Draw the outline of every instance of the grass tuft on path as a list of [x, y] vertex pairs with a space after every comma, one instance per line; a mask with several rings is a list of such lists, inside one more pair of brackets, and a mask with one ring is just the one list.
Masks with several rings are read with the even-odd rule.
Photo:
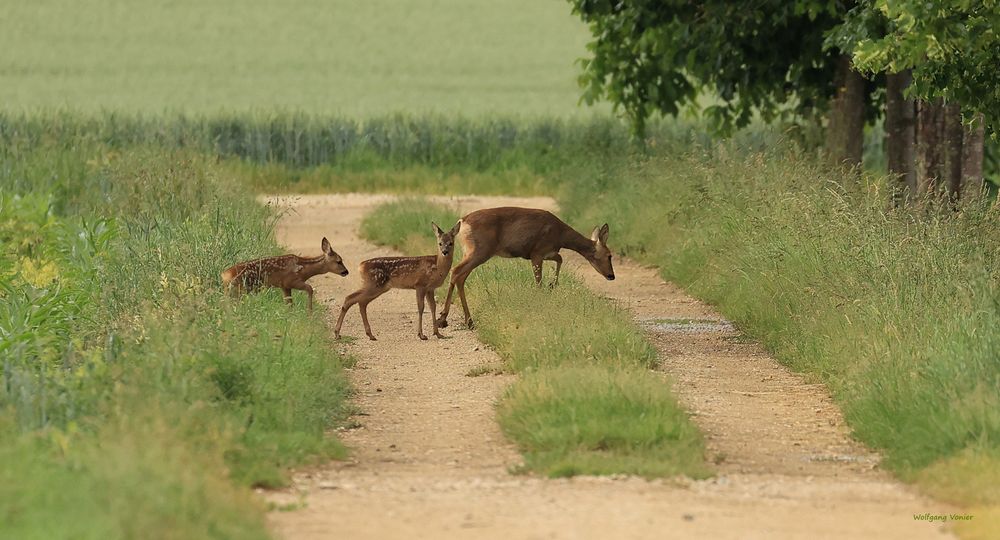
[[[480, 339], [496, 350], [505, 362], [505, 368], [521, 376], [504, 394], [498, 406], [499, 422], [505, 434], [518, 445], [525, 457], [525, 469], [555, 477], [589, 474], [633, 474], [648, 477], [683, 475], [702, 478], [709, 475], [701, 435], [673, 396], [663, 375], [650, 370], [656, 363], [656, 353], [625, 311], [593, 293], [570, 275], [564, 273], [557, 288], [536, 288], [528, 263], [523, 261], [494, 260], [476, 269], [469, 281], [469, 298]], [[453, 223], [458, 217], [449, 207], [409, 199], [383, 204], [365, 218], [361, 233], [373, 242], [418, 254], [434, 252], [434, 244], [429, 225], [432, 219]]]

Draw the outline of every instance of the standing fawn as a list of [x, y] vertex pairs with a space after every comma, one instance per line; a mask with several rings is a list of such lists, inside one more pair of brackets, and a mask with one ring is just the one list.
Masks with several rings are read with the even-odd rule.
[[540, 287], [542, 279], [542, 263], [547, 260], [556, 262], [554, 286], [558, 283], [562, 260], [559, 250], [565, 248], [575, 251], [585, 258], [593, 268], [608, 280], [615, 280], [611, 252], [607, 246], [609, 226], [605, 224], [595, 229], [589, 239], [575, 230], [548, 211], [514, 207], [502, 207], [474, 211], [460, 219], [463, 225], [459, 239], [464, 249], [464, 257], [454, 269], [443, 310], [437, 322], [437, 327], [446, 328], [453, 290], [457, 287], [464, 313], [466, 325], [472, 329], [473, 323], [466, 299], [464, 287], [465, 281], [473, 270], [494, 256], [509, 258], [523, 258], [531, 261], [536, 282]]
[[344, 265], [341, 257], [333, 251], [328, 240], [324, 237], [321, 244], [323, 255], [308, 258], [290, 254], [242, 262], [227, 269], [221, 275], [223, 286], [232, 296], [238, 296], [244, 292], [254, 292], [265, 287], [282, 288], [286, 302], [292, 303], [291, 290], [304, 290], [308, 296], [310, 313], [313, 308], [313, 289], [306, 281], [316, 275], [327, 273], [336, 273], [342, 276], [347, 276], [349, 272]]
[[428, 339], [423, 333], [423, 315], [425, 298], [430, 307], [434, 336], [442, 338], [435, 320], [436, 314], [434, 291], [442, 285], [451, 268], [454, 252], [454, 239], [463, 223], [460, 219], [450, 231], [445, 232], [432, 222], [438, 245], [438, 255], [412, 257], [384, 257], [365, 260], [358, 266], [363, 283], [361, 289], [348, 295], [343, 302], [339, 318], [334, 331], [335, 337], [339, 339], [341, 329], [346, 313], [354, 304], [358, 304], [361, 316], [367, 336], [372, 340], [376, 340], [371, 330], [367, 314], [367, 305], [390, 289], [415, 289], [418, 312], [418, 329], [417, 336], [422, 340]]

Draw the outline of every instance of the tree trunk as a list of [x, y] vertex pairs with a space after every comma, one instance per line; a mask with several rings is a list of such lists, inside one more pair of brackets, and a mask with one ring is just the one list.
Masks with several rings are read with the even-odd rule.
[[917, 178], [915, 164], [916, 107], [915, 100], [904, 98], [904, 90], [912, 83], [912, 75], [909, 69], [895, 74], [886, 74], [886, 112], [885, 120], [888, 173], [897, 179], [894, 201], [898, 205], [915, 196], [917, 192]]
[[944, 126], [945, 144], [944, 175], [943, 182], [950, 200], [956, 202], [961, 198], [962, 188], [963, 137], [965, 129], [962, 124], [961, 108], [956, 104], [949, 104], [944, 107]]
[[963, 152], [961, 173], [967, 193], [974, 195], [982, 189], [984, 177], [983, 172], [985, 129], [984, 116], [980, 113], [974, 117], [973, 124], [965, 129], [962, 148]]
[[943, 136], [943, 106], [940, 98], [933, 101], [919, 101], [918, 106], [917, 142], [918, 148], [917, 168], [918, 176], [918, 194], [924, 196], [937, 193], [939, 186], [939, 182], [943, 175], [943, 154], [942, 150]]
[[850, 57], [843, 54], [839, 59], [835, 79], [836, 94], [831, 105], [827, 130], [826, 145], [827, 155], [836, 165], [859, 166], [862, 162], [865, 92], [865, 79], [852, 67]]

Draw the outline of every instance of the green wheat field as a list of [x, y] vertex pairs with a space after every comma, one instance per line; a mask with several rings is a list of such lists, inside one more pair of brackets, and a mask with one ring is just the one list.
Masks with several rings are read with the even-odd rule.
[[398, 112], [421, 113], [532, 115], [579, 115], [576, 60], [584, 55], [589, 33], [564, 2], [555, 0], [509, 0], [473, 2], [462, 0], [298, 0], [287, 2], [260, 0], [89, 1], [43, 0], [28, 2], [8, 1], [0, 5], [0, 107], [8, 109], [67, 108], [89, 112], [110, 111], [144, 113], [242, 111], [249, 109], [279, 109], [363, 116]]

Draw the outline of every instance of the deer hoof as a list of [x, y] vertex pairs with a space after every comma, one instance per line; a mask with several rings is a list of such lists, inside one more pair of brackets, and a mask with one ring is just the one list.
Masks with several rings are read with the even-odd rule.
[[428, 338], [426, 336], [422, 334], [418, 334], [418, 338], [422, 340], [427, 340]]
[[377, 341], [376, 337], [373, 335], [372, 334], [368, 334], [369, 339], [372, 341]]
[[448, 325], [447, 319], [444, 317], [442, 317], [437, 320], [437, 326], [440, 328], [446, 328]]
[[442, 334], [438, 333], [434, 333], [435, 337], [437, 337], [438, 339], [442, 339], [445, 337]]
[[476, 328], [472, 319], [467, 319], [466, 321], [466, 325], [469, 330]]

